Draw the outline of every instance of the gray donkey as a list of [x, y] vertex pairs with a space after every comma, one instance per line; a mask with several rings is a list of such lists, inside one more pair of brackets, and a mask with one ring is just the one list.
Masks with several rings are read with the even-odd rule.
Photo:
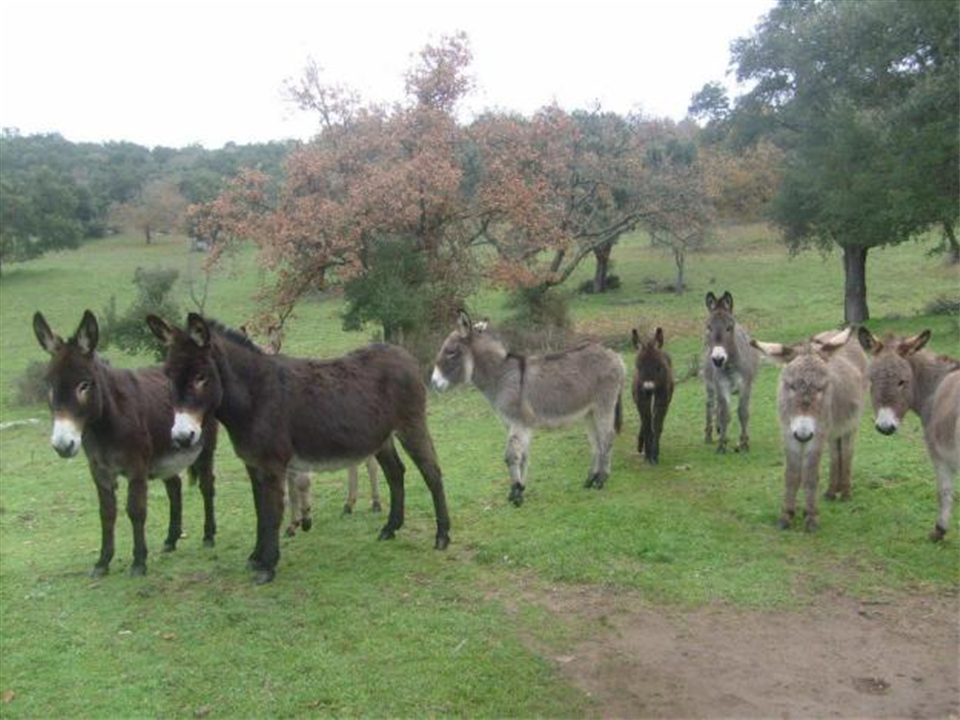
[[525, 356], [509, 352], [501, 341], [489, 330], [486, 322], [472, 324], [466, 312], [460, 310], [456, 329], [446, 338], [436, 358], [432, 379], [433, 386], [441, 392], [456, 384], [473, 382], [487, 398], [500, 418], [509, 428], [505, 457], [512, 481], [509, 499], [517, 507], [522, 505], [527, 476], [530, 442], [534, 428], [565, 426], [580, 418], [585, 418], [594, 455], [585, 486], [601, 489], [609, 476], [614, 436], [622, 424], [621, 394], [626, 374], [624, 363], [616, 353], [596, 343], [588, 343], [554, 354]]
[[740, 395], [737, 411], [741, 430], [737, 451], [747, 451], [749, 447], [749, 408], [752, 386], [760, 369], [760, 357], [751, 345], [751, 338], [743, 327], [737, 323], [733, 315], [733, 297], [728, 291], [718, 300], [713, 292], [708, 292], [705, 299], [706, 306], [710, 313], [706, 327], [703, 372], [706, 389], [706, 410], [705, 443], [713, 443], [714, 411], [716, 402], [716, 425], [719, 436], [717, 453], [725, 453], [727, 449], [727, 428], [729, 423], [732, 395]]

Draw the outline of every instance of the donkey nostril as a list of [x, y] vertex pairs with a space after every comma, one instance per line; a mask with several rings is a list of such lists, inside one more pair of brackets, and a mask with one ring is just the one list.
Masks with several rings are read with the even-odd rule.
[[891, 435], [895, 433], [897, 428], [896, 425], [890, 424], [881, 424], [877, 423], [875, 427], [881, 434], [886, 435]]
[[800, 442], [805, 442], [809, 441], [812, 436], [812, 433], [806, 432], [796, 431], [798, 432], [794, 432], [794, 437]]
[[720, 367], [722, 366], [724, 361], [723, 358], [717, 357], [713, 357], [715, 358], [712, 358], [713, 363], [716, 367]]

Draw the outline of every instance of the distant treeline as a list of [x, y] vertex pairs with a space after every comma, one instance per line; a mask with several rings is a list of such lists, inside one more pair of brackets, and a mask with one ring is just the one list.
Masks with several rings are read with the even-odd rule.
[[[230, 143], [214, 151], [195, 145], [177, 149], [157, 146], [151, 149], [130, 142], [74, 143], [56, 133], [27, 135], [5, 128], [0, 135], [0, 263], [30, 259], [50, 249], [76, 247], [83, 239], [102, 237], [116, 228], [122, 210], [141, 209], [162, 197], [164, 202], [185, 205], [213, 200], [241, 168], [256, 168], [271, 178], [280, 176], [282, 163], [294, 141], [276, 141], [244, 145]], [[149, 242], [149, 225], [133, 223], [147, 232]], [[161, 222], [155, 229], [164, 230]]]

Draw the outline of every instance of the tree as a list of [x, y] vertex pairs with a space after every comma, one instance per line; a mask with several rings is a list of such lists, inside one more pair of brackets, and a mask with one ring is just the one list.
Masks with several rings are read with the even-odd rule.
[[842, 249], [845, 275], [844, 317], [849, 324], [867, 320], [866, 258], [871, 247], [903, 242], [933, 227], [954, 229], [960, 217], [958, 175], [960, 98], [955, 85], [960, 69], [960, 5], [957, 0], [899, 1], [780, 0], [751, 35], [734, 43], [732, 52], [738, 80], [754, 82], [754, 87], [738, 101], [731, 122], [772, 137], [787, 151], [783, 179], [772, 205], [773, 220], [783, 228], [788, 246], [796, 251], [812, 244], [827, 249], [835, 245]]
[[182, 224], [187, 210], [187, 204], [172, 178], [158, 178], [147, 183], [139, 197], [135, 200], [115, 207], [112, 213], [113, 222], [121, 226], [131, 228], [143, 233], [147, 244], [151, 244], [155, 232], [172, 232]]
[[51, 250], [77, 248], [83, 236], [83, 224], [81, 220], [81, 200], [76, 184], [44, 166], [34, 171], [0, 180], [0, 263], [21, 262], [35, 258]]

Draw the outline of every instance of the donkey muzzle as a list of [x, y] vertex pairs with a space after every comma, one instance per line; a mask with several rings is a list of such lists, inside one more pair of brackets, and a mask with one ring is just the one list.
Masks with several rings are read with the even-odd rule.
[[77, 455], [81, 446], [82, 432], [79, 426], [70, 418], [62, 416], [55, 418], [52, 434], [50, 439], [51, 445], [60, 457], [65, 458], [71, 458]]
[[812, 439], [816, 430], [816, 421], [811, 416], [797, 416], [791, 420], [790, 429], [793, 437], [800, 443], [805, 443]]
[[878, 412], [875, 424], [877, 431], [884, 435], [888, 436], [894, 434], [898, 428], [898, 420], [894, 412], [888, 408], [883, 408]]
[[195, 416], [186, 412], [176, 412], [174, 418], [174, 423], [171, 432], [171, 439], [174, 446], [178, 449], [188, 449], [194, 446], [199, 440], [202, 433], [202, 428], [200, 423]]

